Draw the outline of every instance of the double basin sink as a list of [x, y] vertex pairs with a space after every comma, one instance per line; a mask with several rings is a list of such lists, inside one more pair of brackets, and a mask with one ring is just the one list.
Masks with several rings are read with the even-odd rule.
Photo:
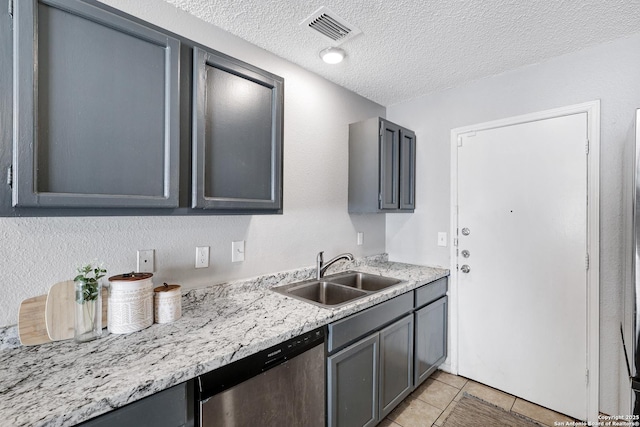
[[352, 301], [382, 290], [401, 282], [401, 280], [365, 273], [353, 271], [349, 271], [325, 277], [318, 280], [312, 280], [274, 287], [273, 290], [282, 294], [310, 303], [326, 308], [334, 308]]

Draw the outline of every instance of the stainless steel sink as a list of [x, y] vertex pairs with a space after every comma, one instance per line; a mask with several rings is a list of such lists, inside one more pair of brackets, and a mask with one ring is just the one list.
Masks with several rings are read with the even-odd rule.
[[355, 288], [374, 292], [379, 291], [393, 285], [400, 283], [400, 280], [376, 275], [359, 272], [348, 272], [348, 273], [337, 275], [331, 278], [331, 282]]
[[277, 292], [310, 303], [326, 308], [334, 308], [343, 305], [356, 299], [361, 298], [389, 287], [398, 284], [401, 280], [366, 273], [349, 271], [325, 277], [320, 280], [311, 280], [275, 287], [272, 289]]
[[297, 297], [304, 300], [308, 300], [323, 305], [330, 306], [334, 306], [362, 296], [366, 295], [366, 292], [351, 288], [346, 287], [323, 281], [314, 281], [309, 283], [304, 284], [291, 288], [287, 292], [288, 295]]

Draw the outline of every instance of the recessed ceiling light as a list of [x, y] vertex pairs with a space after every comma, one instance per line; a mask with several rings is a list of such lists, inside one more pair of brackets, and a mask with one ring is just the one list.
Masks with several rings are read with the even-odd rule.
[[332, 64], [336, 64], [342, 62], [342, 61], [346, 55], [344, 50], [334, 47], [330, 47], [325, 49], [320, 52], [320, 56], [325, 63]]

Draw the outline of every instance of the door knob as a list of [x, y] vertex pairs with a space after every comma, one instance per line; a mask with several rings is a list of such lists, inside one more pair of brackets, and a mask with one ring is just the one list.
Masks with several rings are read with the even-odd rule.
[[464, 227], [461, 231], [464, 236], [468, 236], [470, 233], [470, 232], [469, 228]]
[[467, 250], [463, 250], [461, 253], [461, 255], [465, 258], [469, 258], [470, 256], [470, 252]]
[[468, 265], [464, 265], [461, 267], [461, 271], [464, 273], [469, 273], [470, 271], [470, 267]]

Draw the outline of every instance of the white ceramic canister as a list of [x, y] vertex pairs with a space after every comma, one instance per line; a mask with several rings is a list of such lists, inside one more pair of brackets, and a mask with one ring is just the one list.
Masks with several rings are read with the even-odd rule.
[[117, 334], [125, 334], [141, 330], [150, 326], [153, 324], [153, 290], [152, 273], [128, 273], [109, 277], [108, 310], [108, 329], [110, 333]]
[[181, 286], [176, 284], [170, 284], [165, 283], [161, 286], [154, 288], [154, 317], [156, 323], [169, 323], [178, 320], [181, 316], [181, 305], [182, 299], [181, 290]]

